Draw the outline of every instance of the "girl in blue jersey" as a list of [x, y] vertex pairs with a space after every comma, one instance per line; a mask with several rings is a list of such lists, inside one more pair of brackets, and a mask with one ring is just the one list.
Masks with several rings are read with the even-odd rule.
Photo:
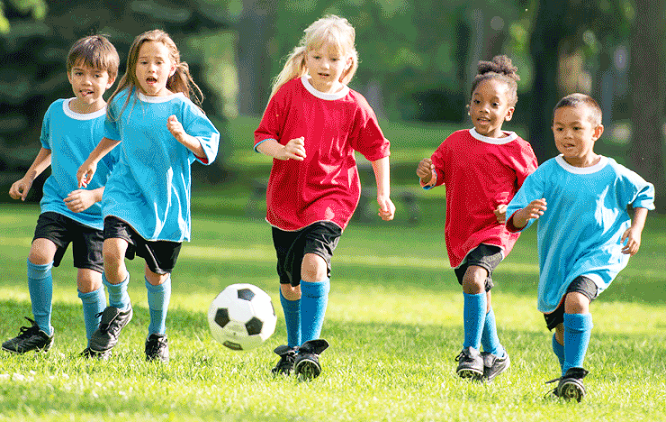
[[179, 51], [170, 36], [161, 30], [151, 30], [136, 37], [129, 51], [126, 72], [109, 101], [104, 137], [77, 173], [79, 184], [84, 185], [92, 180], [98, 160], [120, 144], [120, 160], [107, 184], [102, 203], [104, 222], [104, 271], [103, 282], [109, 293], [109, 306], [105, 309], [98, 329], [91, 338], [90, 348], [101, 353], [116, 346], [120, 331], [132, 318], [132, 308], [127, 291], [129, 275], [123, 258], [133, 259], [136, 254], [146, 260], [145, 277], [150, 315], [150, 323], [145, 347], [146, 359], [167, 362], [169, 358], [165, 324], [171, 289], [170, 274], [174, 267], [183, 241], [190, 241], [190, 207], [191, 163], [196, 160], [209, 165], [216, 157], [220, 134], [197, 105], [190, 100], [190, 92], [200, 104], [202, 94], [190, 75], [188, 65], [180, 60]]
[[[595, 100], [584, 94], [572, 94], [562, 99], [555, 107], [552, 127], [557, 148], [562, 154], [547, 161], [528, 177], [507, 208], [507, 227], [512, 231], [522, 230], [538, 219], [538, 243], [540, 274], [538, 293], [538, 310], [544, 313], [548, 328], [556, 330], [552, 340], [552, 348], [560, 363], [561, 373], [554, 395], [579, 401], [586, 395], [582, 380], [589, 372], [582, 367], [593, 326], [589, 303], [606, 289], [640, 247], [642, 233], [648, 210], [654, 208], [654, 187], [639, 176], [610, 158], [596, 154], [592, 148], [603, 132], [601, 109]], [[627, 210], [628, 205], [634, 209], [633, 221]]]
[[[51, 324], [53, 283], [51, 269], [58, 266], [68, 246], [72, 243], [74, 265], [77, 269], [77, 291], [82, 302], [87, 339], [91, 338], [100, 321], [98, 314], [106, 307], [106, 298], [102, 281], [103, 261], [102, 257], [103, 227], [100, 202], [106, 181], [117, 157], [110, 155], [100, 162], [98, 176], [86, 189], [79, 189], [74, 170], [80, 166], [103, 136], [106, 105], [103, 95], [114, 83], [118, 71], [119, 57], [114, 46], [103, 36], [93, 35], [78, 40], [71, 48], [67, 58], [67, 75], [76, 97], [56, 100], [48, 109], [43, 120], [41, 135], [41, 149], [25, 176], [13, 184], [9, 193], [12, 198], [25, 200], [35, 178], [50, 166], [51, 172], [43, 187], [43, 194], [40, 204], [41, 209], [27, 263], [28, 283], [34, 320], [27, 318], [32, 327], [22, 327], [18, 336], [4, 342], [1, 348], [14, 353], [24, 353], [32, 350], [48, 351], [53, 344], [54, 330]], [[81, 355], [88, 357], [106, 358], [105, 354], [94, 354], [87, 347]]]

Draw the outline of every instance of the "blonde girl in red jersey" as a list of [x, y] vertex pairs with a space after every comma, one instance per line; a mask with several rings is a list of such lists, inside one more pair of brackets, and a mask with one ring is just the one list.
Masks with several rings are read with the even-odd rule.
[[358, 66], [354, 29], [346, 19], [335, 16], [327, 16], [308, 26], [300, 43], [289, 56], [283, 69], [274, 82], [271, 98], [255, 135], [255, 150], [274, 158], [267, 189], [267, 222], [271, 224], [281, 286], [280, 297], [285, 316], [288, 344], [274, 350], [281, 357], [272, 373], [288, 375], [292, 370], [300, 377], [307, 379], [317, 377], [321, 371], [319, 356], [328, 346], [326, 340], [320, 338], [330, 287], [330, 262], [333, 252], [359, 201], [361, 189], [354, 153], [358, 151], [371, 161], [376, 180], [379, 215], [385, 222], [393, 219], [395, 207], [390, 198], [389, 157], [390, 143], [383, 135], [373, 111], [364, 97], [347, 86]]
[[[460, 377], [491, 380], [506, 369], [510, 363], [508, 355], [499, 341], [491, 302], [492, 272], [509, 253], [518, 237], [505, 228], [505, 212], [507, 206], [527, 176], [537, 168], [537, 162], [530, 144], [513, 132], [503, 131], [502, 124], [512, 118], [517, 100], [517, 70], [507, 56], [496, 56], [491, 62], [483, 61], [478, 64], [478, 72], [472, 84], [469, 112], [474, 128], [454, 132], [437, 149], [432, 156], [421, 161], [416, 172], [424, 189], [446, 184], [446, 213], [445, 236], [449, 260], [463, 289], [464, 301], [464, 336], [463, 349], [458, 356], [457, 373]], [[479, 352], [482, 345], [484, 352]]]

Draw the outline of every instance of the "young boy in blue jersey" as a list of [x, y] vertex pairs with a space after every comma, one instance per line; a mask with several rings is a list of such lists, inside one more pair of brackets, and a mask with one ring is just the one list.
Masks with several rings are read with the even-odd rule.
[[[648, 210], [654, 209], [654, 187], [635, 173], [610, 158], [594, 153], [594, 145], [603, 133], [602, 112], [596, 101], [587, 95], [573, 94], [562, 98], [555, 107], [552, 128], [556, 145], [560, 155], [543, 163], [524, 183], [507, 208], [507, 227], [512, 231], [520, 231], [539, 219], [537, 231], [540, 273], [538, 292], [538, 310], [543, 312], [549, 330], [556, 329], [552, 341], [552, 348], [560, 363], [561, 375], [558, 385], [553, 392], [556, 396], [581, 401], [586, 392], [582, 380], [588, 373], [583, 364], [593, 326], [589, 303], [609, 286], [618, 273], [627, 265], [629, 258], [638, 252]], [[633, 208], [633, 220], [626, 209]]]
[[[103, 263], [102, 251], [103, 239], [103, 226], [100, 203], [104, 186], [117, 156], [109, 156], [99, 167], [98, 178], [85, 189], [79, 189], [76, 172], [103, 136], [106, 107], [103, 93], [113, 85], [118, 71], [119, 57], [114, 46], [103, 36], [95, 35], [80, 39], [70, 49], [67, 60], [67, 76], [75, 94], [74, 98], [60, 99], [51, 104], [44, 117], [40, 139], [42, 147], [26, 174], [12, 185], [9, 193], [12, 198], [25, 200], [35, 178], [51, 165], [51, 173], [43, 187], [41, 210], [27, 262], [28, 284], [34, 320], [26, 317], [32, 326], [21, 328], [18, 336], [2, 343], [2, 349], [9, 352], [48, 351], [53, 344], [54, 330], [51, 324], [52, 306], [52, 281], [51, 268], [59, 265], [68, 245], [72, 242], [74, 267], [78, 268], [77, 279], [78, 294], [83, 304], [83, 314], [88, 341], [100, 322], [99, 314], [105, 309], [106, 299], [102, 281]], [[106, 358], [108, 354], [93, 353], [88, 346], [82, 356]]]

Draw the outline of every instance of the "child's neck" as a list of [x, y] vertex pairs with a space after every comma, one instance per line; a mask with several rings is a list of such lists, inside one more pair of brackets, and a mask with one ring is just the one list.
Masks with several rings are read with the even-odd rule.
[[582, 157], [563, 157], [566, 162], [572, 166], [582, 168], [587, 167], [591, 167], [599, 163], [601, 156], [595, 153]]
[[96, 101], [92, 103], [86, 103], [75, 97], [72, 101], [69, 102], [69, 106], [70, 110], [76, 113], [81, 114], [88, 114], [96, 112], [102, 109], [106, 106], [106, 102], [104, 100]]

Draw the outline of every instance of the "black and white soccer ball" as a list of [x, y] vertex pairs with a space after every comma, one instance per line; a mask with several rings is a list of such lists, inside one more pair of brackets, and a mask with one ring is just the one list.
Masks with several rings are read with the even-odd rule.
[[258, 287], [250, 284], [233, 284], [225, 288], [212, 302], [208, 311], [208, 320], [212, 336], [217, 341], [232, 350], [249, 350], [259, 346], [272, 335], [276, 327], [277, 317], [270, 296]]

